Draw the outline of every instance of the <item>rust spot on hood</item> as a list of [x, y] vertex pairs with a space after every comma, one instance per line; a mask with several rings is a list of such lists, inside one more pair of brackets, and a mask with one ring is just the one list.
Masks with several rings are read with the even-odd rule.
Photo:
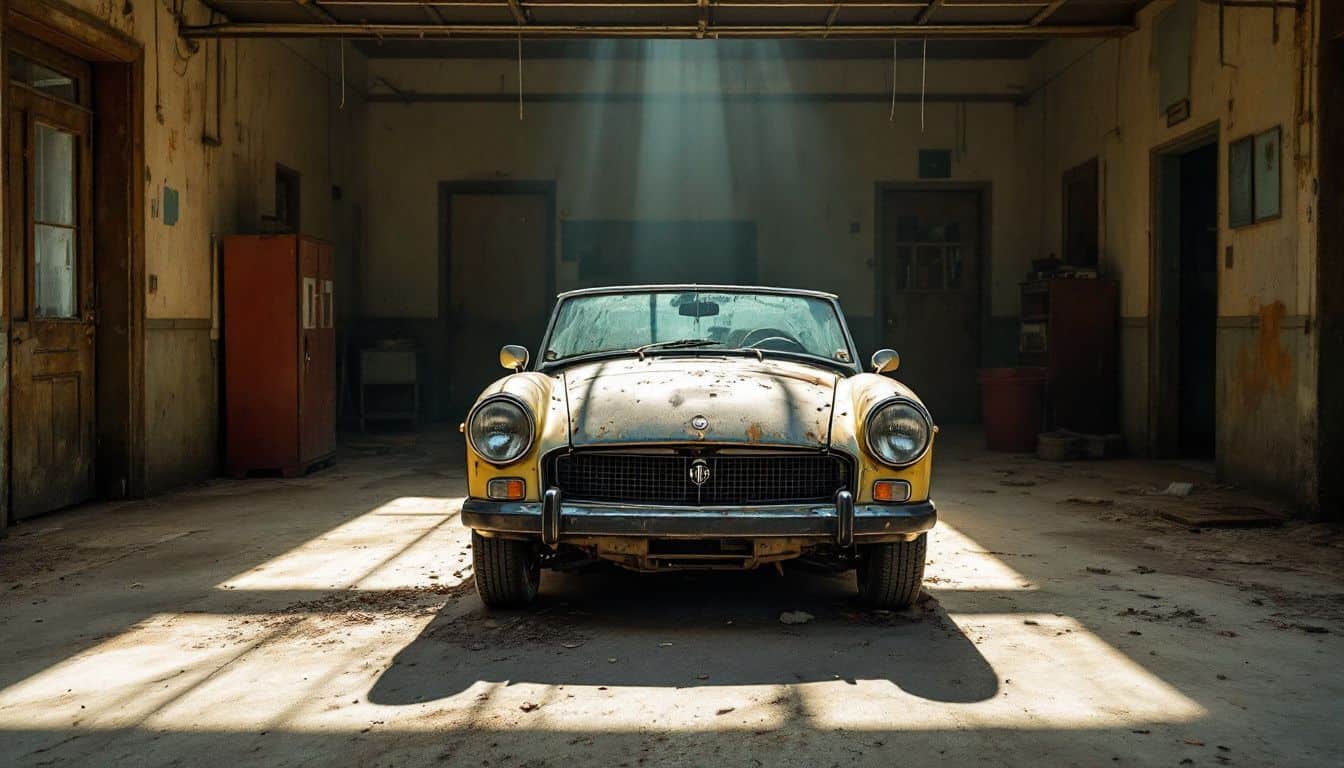
[[758, 442], [762, 439], [763, 431], [761, 425], [758, 423], [751, 423], [746, 430], [746, 436], [750, 442]]

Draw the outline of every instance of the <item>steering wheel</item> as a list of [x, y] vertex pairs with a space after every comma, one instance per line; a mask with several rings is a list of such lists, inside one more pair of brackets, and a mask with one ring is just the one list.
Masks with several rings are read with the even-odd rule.
[[768, 342], [782, 342], [787, 346], [782, 351], [791, 351], [787, 348], [791, 347], [797, 352], [807, 352], [806, 347], [785, 331], [777, 328], [758, 328], [748, 333], [740, 343], [740, 347], [755, 349]]

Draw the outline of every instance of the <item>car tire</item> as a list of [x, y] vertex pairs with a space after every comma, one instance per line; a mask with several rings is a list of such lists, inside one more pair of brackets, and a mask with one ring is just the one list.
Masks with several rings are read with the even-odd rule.
[[927, 534], [921, 534], [912, 541], [860, 546], [861, 557], [857, 570], [859, 593], [863, 601], [878, 608], [889, 609], [903, 609], [913, 604], [921, 590], [926, 556]]
[[486, 606], [494, 608], [515, 608], [530, 604], [537, 594], [540, 578], [539, 560], [531, 542], [491, 537], [485, 537], [474, 531], [472, 535], [473, 562], [476, 588], [479, 596]]

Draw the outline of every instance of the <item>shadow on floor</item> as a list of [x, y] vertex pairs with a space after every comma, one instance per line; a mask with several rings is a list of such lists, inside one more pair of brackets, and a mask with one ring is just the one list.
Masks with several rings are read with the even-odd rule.
[[[678, 687], [794, 684], [835, 680], [887, 680], [911, 694], [934, 701], [968, 703], [994, 698], [1000, 687], [993, 669], [933, 598], [904, 613], [873, 612], [862, 607], [853, 596], [853, 574], [827, 575], [804, 571], [643, 575], [613, 569], [590, 574], [546, 574], [544, 592], [535, 605], [523, 611], [488, 611], [473, 597], [455, 611], [451, 604], [409, 644], [375, 683], [368, 697], [377, 704], [410, 705], [454, 696], [480, 681], [589, 686]], [[802, 610], [816, 618], [800, 626], [779, 623], [780, 612]]]

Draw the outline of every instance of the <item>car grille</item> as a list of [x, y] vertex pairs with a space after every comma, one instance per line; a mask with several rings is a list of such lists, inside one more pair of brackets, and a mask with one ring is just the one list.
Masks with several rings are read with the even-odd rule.
[[[596, 451], [561, 454], [553, 459], [548, 475], [566, 500], [683, 505], [721, 505], [831, 502], [838, 490], [850, 487], [851, 462], [841, 456], [815, 453], [721, 454], [665, 454]], [[704, 460], [709, 476], [701, 486], [692, 481], [693, 462]]]

